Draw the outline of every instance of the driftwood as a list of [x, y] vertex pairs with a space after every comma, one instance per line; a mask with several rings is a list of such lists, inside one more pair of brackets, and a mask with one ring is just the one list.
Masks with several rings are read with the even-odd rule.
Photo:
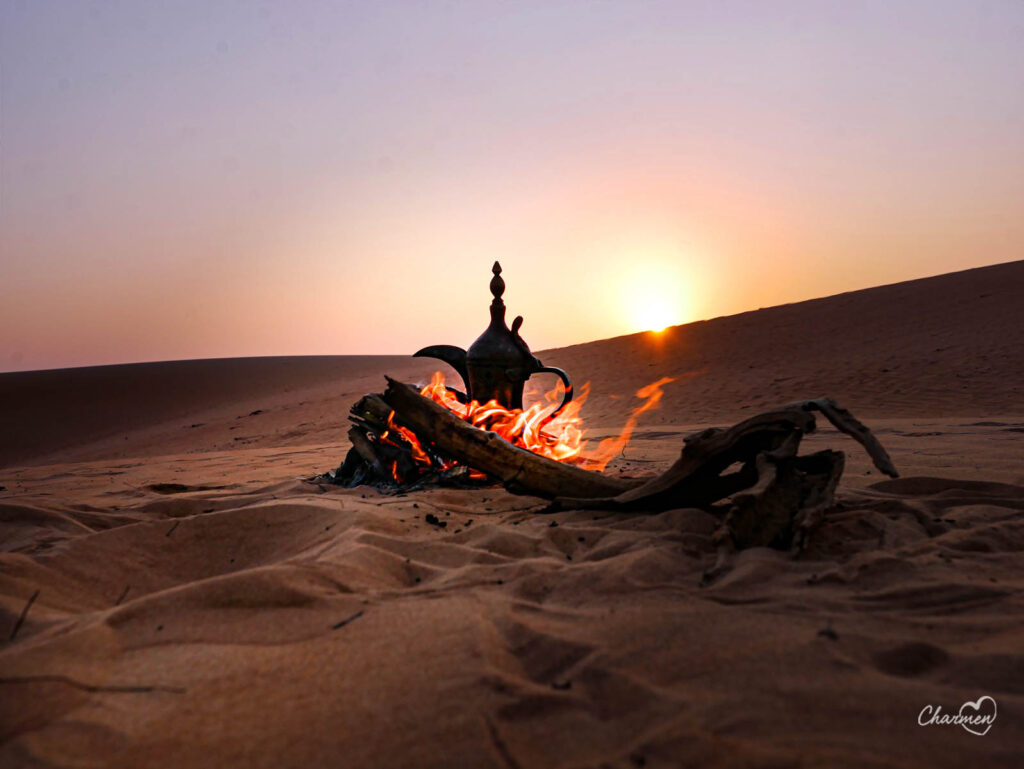
[[[888, 454], [867, 427], [829, 398], [798, 402], [778, 410], [758, 415], [725, 430], [713, 428], [686, 437], [680, 459], [666, 472], [641, 485], [610, 498], [556, 497], [552, 510], [581, 507], [650, 513], [686, 506], [705, 507], [731, 496], [732, 501], [723, 521], [733, 544], [739, 547], [765, 546], [802, 548], [809, 533], [833, 503], [834, 494], [845, 465], [844, 453], [827, 450], [803, 457], [796, 455], [802, 438], [816, 429], [813, 411], [820, 411], [833, 425], [862, 444], [879, 470], [892, 477], [899, 476]], [[723, 473], [739, 463], [738, 471]]]
[[[755, 484], [759, 476], [755, 460], [761, 454], [784, 450], [788, 456], [795, 456], [801, 437], [815, 430], [816, 425], [812, 410], [821, 411], [839, 429], [862, 443], [878, 469], [891, 477], [898, 475], [888, 455], [869, 430], [847, 411], [827, 398], [797, 403], [752, 417], [726, 430], [712, 428], [686, 437], [680, 459], [663, 474], [617, 496], [597, 499], [561, 494], [555, 501], [564, 507], [585, 506], [608, 509], [657, 511], [683, 506], [704, 506]], [[737, 472], [722, 476], [723, 472], [736, 463], [744, 464]]]
[[725, 524], [733, 543], [747, 547], [755, 545], [802, 548], [810, 531], [819, 523], [824, 513], [833, 503], [835, 490], [844, 469], [845, 459], [841, 452], [826, 450], [811, 455], [800, 457], [777, 452], [770, 452], [759, 455], [755, 462], [758, 475], [758, 482], [749, 489], [734, 495], [732, 506], [725, 518]]
[[[804, 456], [797, 455], [801, 439], [816, 429], [815, 410], [862, 445], [880, 471], [895, 478], [898, 474], [885, 450], [866, 426], [829, 398], [803, 401], [749, 418], [727, 429], [711, 428], [686, 437], [680, 458], [665, 473], [646, 481], [615, 478], [546, 458], [515, 446], [494, 433], [476, 428], [408, 385], [389, 378], [385, 394], [364, 396], [352, 409], [352, 451], [339, 473], [349, 485], [360, 481], [359, 468], [367, 468], [379, 477], [409, 477], [409, 470], [416, 472], [411, 450], [400, 441], [370, 441], [370, 437], [388, 435], [399, 425], [413, 432], [420, 443], [420, 469], [425, 456], [439, 471], [455, 459], [463, 470], [474, 468], [513, 492], [538, 496], [552, 501], [547, 511], [583, 508], [642, 513], [653, 513], [680, 507], [699, 507], [723, 512], [724, 532], [732, 546], [802, 547], [809, 532], [833, 503], [835, 491], [844, 468], [844, 453], [827, 450]], [[715, 505], [728, 499], [728, 507]]]

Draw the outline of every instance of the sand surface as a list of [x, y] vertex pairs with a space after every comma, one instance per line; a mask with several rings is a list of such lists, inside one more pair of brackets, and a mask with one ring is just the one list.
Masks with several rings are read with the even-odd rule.
[[[716, 518], [693, 508], [645, 516], [574, 511], [541, 517], [539, 500], [495, 489], [433, 491], [397, 496], [308, 482], [344, 457], [347, 408], [360, 394], [384, 388], [384, 372], [413, 382], [430, 375], [431, 362], [400, 357], [279, 358], [165, 363], [0, 375], [0, 766], [532, 767], [789, 766], [1021, 766], [1024, 749], [1024, 261], [551, 351], [540, 356], [592, 386], [583, 415], [594, 437], [613, 434], [636, 404], [635, 389], [663, 376], [680, 376], [608, 472], [644, 474], [666, 467], [677, 456], [684, 434], [804, 397], [833, 396], [874, 428], [903, 475], [882, 481], [855, 444], [825, 426], [807, 441], [807, 450], [828, 446], [848, 452], [838, 504], [802, 555], [753, 548], [733, 556], [725, 573], [708, 583]], [[984, 737], [955, 726], [918, 726], [926, 704], [954, 713], [985, 694], [997, 703], [997, 719]], [[447, 526], [426, 524], [430, 512]]]

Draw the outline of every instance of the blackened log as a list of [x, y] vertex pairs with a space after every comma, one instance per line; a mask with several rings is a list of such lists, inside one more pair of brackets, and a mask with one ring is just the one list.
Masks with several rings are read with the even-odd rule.
[[378, 394], [369, 394], [364, 396], [351, 407], [350, 412], [355, 422], [365, 424], [377, 430], [387, 429], [388, 419], [393, 410]]
[[348, 433], [349, 440], [351, 441], [353, 448], [357, 453], [372, 469], [374, 474], [382, 478], [387, 478], [391, 476], [390, 472], [385, 468], [374, 446], [361, 429], [357, 427], [351, 427]]

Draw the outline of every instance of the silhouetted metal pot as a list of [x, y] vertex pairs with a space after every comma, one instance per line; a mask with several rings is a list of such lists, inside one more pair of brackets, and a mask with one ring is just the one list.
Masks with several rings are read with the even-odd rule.
[[415, 353], [414, 357], [432, 357], [448, 363], [459, 373], [467, 389], [465, 394], [455, 392], [467, 399], [485, 403], [493, 399], [506, 408], [521, 409], [525, 382], [535, 373], [552, 373], [560, 377], [566, 389], [561, 402], [551, 417], [561, 411], [573, 398], [573, 385], [566, 372], [556, 367], [546, 366], [530, 352], [529, 347], [518, 333], [524, 319], [517, 315], [510, 330], [505, 321], [505, 306], [502, 297], [505, 287], [499, 262], [495, 262], [492, 269], [493, 276], [489, 286], [493, 297], [490, 307], [491, 320], [489, 326], [467, 350], [451, 345], [436, 345], [423, 348]]

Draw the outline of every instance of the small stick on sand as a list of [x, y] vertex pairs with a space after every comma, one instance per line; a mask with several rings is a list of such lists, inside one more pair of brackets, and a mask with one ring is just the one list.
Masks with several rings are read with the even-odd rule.
[[40, 590], [37, 589], [31, 596], [23, 608], [12, 630], [9, 640], [13, 641], [20, 629], [30, 609], [40, 594]]
[[120, 605], [127, 595], [130, 589], [131, 585], [129, 583], [124, 589], [114, 604], [115, 606]]
[[174, 525], [166, 532], [165, 537], [169, 537], [180, 524], [181, 520], [179, 520], [174, 523]]
[[363, 615], [365, 611], [361, 610], [353, 615], [347, 618], [340, 621], [332, 626], [332, 630], [337, 630], [354, 621]]

